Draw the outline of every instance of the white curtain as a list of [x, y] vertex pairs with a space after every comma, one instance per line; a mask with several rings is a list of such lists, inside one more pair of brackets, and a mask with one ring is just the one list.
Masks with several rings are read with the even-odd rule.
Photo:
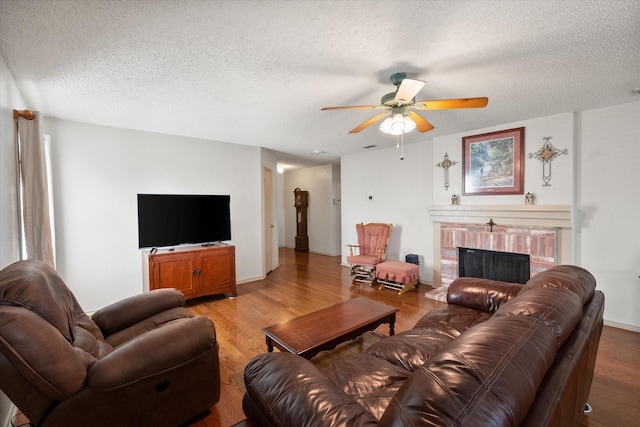
[[34, 118], [29, 120], [22, 116], [16, 118], [16, 134], [18, 197], [21, 236], [21, 258], [41, 260], [55, 267], [49, 194], [48, 173], [48, 164], [42, 127], [42, 120], [40, 112], [34, 112]]

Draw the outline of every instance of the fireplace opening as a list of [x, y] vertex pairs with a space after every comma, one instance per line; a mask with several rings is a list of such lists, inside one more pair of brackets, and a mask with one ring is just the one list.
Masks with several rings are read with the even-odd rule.
[[527, 254], [523, 254], [458, 247], [458, 277], [474, 277], [516, 283], [525, 284], [530, 278], [530, 256]]

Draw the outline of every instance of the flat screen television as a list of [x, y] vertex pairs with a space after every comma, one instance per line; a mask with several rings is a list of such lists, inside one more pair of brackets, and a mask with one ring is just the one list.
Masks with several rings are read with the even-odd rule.
[[171, 246], [183, 244], [202, 244], [223, 241], [231, 239], [230, 203], [230, 195], [180, 195], [158, 194], [138, 194], [138, 232], [139, 248]]

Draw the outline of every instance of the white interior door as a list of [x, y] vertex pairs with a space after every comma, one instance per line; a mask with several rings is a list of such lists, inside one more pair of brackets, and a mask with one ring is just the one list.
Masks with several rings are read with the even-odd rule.
[[273, 270], [273, 245], [274, 239], [273, 235], [275, 228], [273, 222], [273, 218], [272, 207], [273, 203], [272, 198], [272, 183], [273, 177], [271, 169], [265, 167], [263, 171], [264, 210], [264, 274], [267, 274]]

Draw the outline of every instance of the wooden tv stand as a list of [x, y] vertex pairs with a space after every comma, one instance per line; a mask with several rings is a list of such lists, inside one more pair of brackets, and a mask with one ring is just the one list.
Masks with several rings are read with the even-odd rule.
[[143, 251], [143, 264], [146, 289], [175, 288], [181, 291], [186, 299], [219, 294], [227, 294], [231, 296], [236, 296], [235, 258], [235, 247], [231, 245], [217, 244], [210, 246], [196, 246], [180, 247], [169, 249], [160, 249], [152, 255], [150, 250]]

